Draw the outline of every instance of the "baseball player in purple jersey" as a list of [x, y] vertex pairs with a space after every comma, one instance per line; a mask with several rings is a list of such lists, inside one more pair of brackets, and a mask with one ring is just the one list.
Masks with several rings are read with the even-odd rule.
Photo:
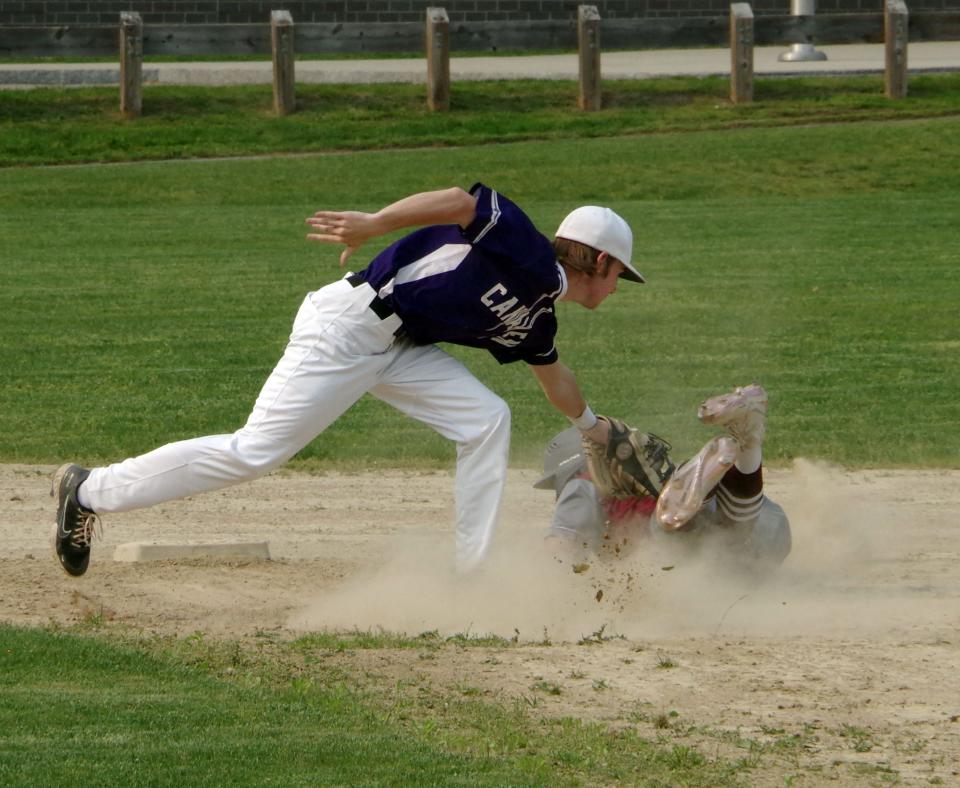
[[501, 363], [522, 361], [529, 365], [549, 401], [581, 430], [603, 444], [610, 426], [590, 410], [571, 371], [557, 359], [555, 302], [565, 300], [593, 309], [615, 290], [619, 279], [645, 281], [632, 264], [632, 233], [626, 222], [609, 208], [581, 206], [563, 220], [552, 244], [512, 201], [481, 183], [467, 191], [457, 188], [411, 195], [374, 213], [322, 211], [307, 219], [313, 241], [345, 244], [340, 265], [366, 240], [403, 228], [421, 227], [379, 253], [367, 268], [308, 294], [297, 314], [286, 351], [264, 385], [245, 425], [235, 432], [172, 443], [138, 457], [90, 470], [68, 463], [56, 472], [51, 493], [59, 503], [53, 545], [63, 570], [81, 576], [87, 568], [97, 514], [132, 510], [254, 479], [285, 463], [367, 392], [433, 428], [457, 444], [455, 553], [458, 569], [471, 570], [486, 556], [494, 532], [506, 473], [510, 428], [509, 407], [436, 343], [445, 342], [487, 349]]

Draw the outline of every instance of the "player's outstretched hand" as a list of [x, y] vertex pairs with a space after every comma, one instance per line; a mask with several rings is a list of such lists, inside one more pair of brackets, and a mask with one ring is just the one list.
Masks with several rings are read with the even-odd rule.
[[609, 440], [611, 424], [609, 418], [601, 415], [592, 429], [582, 432], [582, 435], [592, 441], [602, 446], [606, 446]]
[[321, 242], [340, 243], [346, 246], [340, 257], [340, 267], [344, 266], [350, 255], [366, 241], [379, 234], [375, 214], [353, 211], [319, 211], [305, 221], [315, 231], [308, 234], [306, 239]]

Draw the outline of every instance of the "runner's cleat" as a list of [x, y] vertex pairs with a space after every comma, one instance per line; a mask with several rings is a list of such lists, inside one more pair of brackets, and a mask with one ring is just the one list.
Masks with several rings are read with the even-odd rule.
[[655, 511], [656, 521], [664, 531], [678, 531], [697, 514], [709, 494], [733, 465], [738, 453], [737, 441], [727, 436], [719, 436], [712, 439], [692, 458], [678, 468], [661, 491]]
[[698, 409], [698, 417], [703, 424], [725, 426], [741, 448], [748, 448], [762, 444], [765, 432], [765, 416], [768, 402], [765, 390], [758, 384], [752, 384], [748, 386], [736, 388], [733, 392], [712, 397], [706, 400]]
[[60, 467], [54, 476], [50, 495], [58, 500], [57, 517], [53, 532], [53, 545], [60, 564], [64, 571], [73, 576], [81, 576], [86, 572], [89, 562], [90, 546], [98, 519], [96, 514], [80, 505], [77, 498], [77, 488], [89, 475], [89, 471], [79, 466], [68, 463]]

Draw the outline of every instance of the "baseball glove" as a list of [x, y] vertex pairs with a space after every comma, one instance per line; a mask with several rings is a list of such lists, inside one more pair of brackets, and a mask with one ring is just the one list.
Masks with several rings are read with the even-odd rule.
[[666, 481], [672, 474], [675, 467], [669, 456], [670, 444], [653, 434], [641, 432], [614, 418], [604, 417], [610, 424], [610, 438], [605, 446], [583, 435], [583, 443], [589, 471], [601, 497], [616, 498], [651, 496], [657, 497]]

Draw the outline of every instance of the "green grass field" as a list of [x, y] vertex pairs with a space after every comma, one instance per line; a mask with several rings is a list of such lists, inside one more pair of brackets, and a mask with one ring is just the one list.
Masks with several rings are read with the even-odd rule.
[[[146, 640], [134, 644], [82, 634], [19, 629], [0, 624], [0, 783], [7, 785], [58, 785], [81, 782], [103, 785], [380, 785], [495, 786], [617, 784], [733, 786], [742, 764], [706, 757], [683, 745], [656, 745], [629, 731], [610, 731], [600, 724], [584, 724], [572, 719], [538, 720], [527, 703], [501, 707], [465, 692], [452, 698], [386, 688], [385, 696], [375, 696], [322, 663], [329, 643], [306, 639], [289, 644], [219, 645], [195, 636], [176, 642]], [[428, 650], [444, 647], [427, 639], [405, 641], [407, 646]], [[458, 647], [472, 647], [469, 639], [461, 639]]]
[[[757, 107], [741, 112], [722, 103], [722, 85], [696, 81], [658, 84], [628, 106], [590, 119], [557, 108], [559, 93], [527, 113], [497, 106], [497, 93], [528, 97], [531, 85], [477, 87], [477, 105], [436, 120], [415, 108], [420, 92], [363, 90], [354, 115], [336, 122], [306, 109], [285, 125], [260, 110], [241, 110], [253, 92], [156, 92], [143, 122], [117, 123], [114, 90], [0, 94], [0, 176], [0, 461], [40, 463], [117, 460], [169, 440], [238, 428], [279, 355], [303, 294], [339, 276], [335, 250], [306, 243], [303, 218], [318, 208], [374, 209], [412, 191], [483, 180], [521, 203], [546, 233], [577, 203], [608, 203], [632, 222], [646, 287], [625, 284], [596, 314], [561, 304], [559, 347], [595, 407], [671, 438], [679, 456], [693, 450], [711, 433], [694, 422], [696, 406], [705, 395], [757, 378], [769, 388], [772, 404], [766, 461], [779, 464], [803, 455], [853, 466], [959, 467], [960, 313], [960, 145], [957, 77], [911, 81], [912, 100], [896, 106], [879, 98], [871, 82], [805, 82], [791, 98], [788, 80], [765, 86]], [[372, 695], [349, 676], [326, 671], [317, 655], [338, 642], [207, 644], [200, 635], [179, 642], [132, 637], [91, 625], [74, 634], [0, 626], [0, 784], [44, 785], [84, 780], [105, 784], [156, 784], [719, 785], [750, 782], [749, 767], [569, 719], [546, 722], [525, 711], [468, 695], [410, 697], [389, 686]], [[294, 461], [305, 468], [450, 467], [453, 447], [375, 401], [366, 398]], [[527, 369], [499, 366], [480, 351], [451, 349], [513, 406], [515, 464], [537, 465], [545, 442], [566, 424], [547, 404]], [[258, 159], [143, 161], [156, 158], [308, 150], [317, 154]], [[86, 160], [127, 160], [115, 166], [25, 166]], [[303, 92], [306, 104], [350, 100], [348, 95]], [[358, 268], [377, 250], [373, 246], [356, 253]], [[346, 154], [329, 147], [384, 148]]]
[[[334, 249], [305, 242], [304, 217], [321, 207], [374, 209], [408, 192], [483, 179], [520, 203], [548, 234], [573, 205], [592, 202], [608, 203], [634, 224], [639, 265], [651, 281], [646, 287], [626, 284], [594, 314], [561, 303], [560, 356], [576, 371], [595, 410], [618, 415], [668, 437], [681, 453], [694, 450], [708, 433], [693, 418], [704, 395], [755, 378], [772, 394], [768, 461], [813, 456], [855, 466], [958, 466], [958, 445], [948, 437], [960, 417], [957, 305], [960, 301], [956, 217], [960, 212], [960, 139], [954, 119], [869, 123], [706, 132], [280, 158], [3, 170], [0, 196], [2, 364], [6, 374], [0, 383], [0, 457], [9, 461], [54, 462], [69, 457], [86, 463], [125, 456], [173, 439], [236, 429], [280, 354], [303, 294], [341, 275]], [[449, 465], [452, 447], [374, 401], [364, 400], [299, 457], [311, 465]], [[523, 366], [499, 367], [481, 351], [453, 350], [515, 410], [514, 462], [534, 464], [546, 440], [563, 425]], [[358, 269], [377, 251], [373, 245], [353, 258]], [[366, 432], [377, 434], [378, 449], [371, 452]]]
[[460, 83], [453, 87], [450, 112], [429, 112], [423, 85], [302, 85], [297, 88], [298, 112], [280, 119], [273, 114], [271, 86], [199, 87], [146, 86], [142, 117], [130, 122], [120, 118], [117, 88], [38, 89], [0, 94], [0, 166], [259, 154], [455, 146], [534, 140], [573, 140], [654, 133], [942, 117], [957, 118], [960, 95], [960, 73], [911, 76], [909, 101], [893, 102], [884, 98], [882, 78], [876, 76], [769, 78], [756, 80], [756, 100], [748, 105], [730, 105], [728, 80], [720, 77], [609, 81], [603, 87], [603, 112], [587, 113], [577, 110], [577, 83], [567, 81], [528, 80]]

